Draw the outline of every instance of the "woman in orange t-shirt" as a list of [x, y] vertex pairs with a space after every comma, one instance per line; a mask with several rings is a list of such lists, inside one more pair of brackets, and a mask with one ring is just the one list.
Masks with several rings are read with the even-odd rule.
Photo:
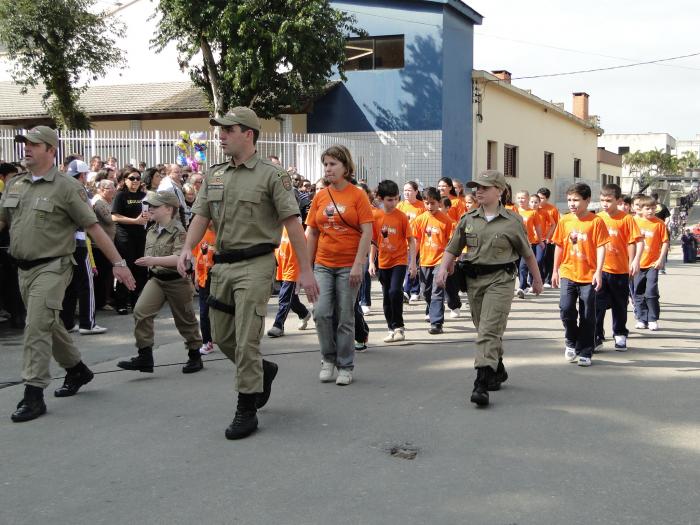
[[[314, 273], [319, 285], [320, 293], [313, 312], [322, 355], [322, 361], [319, 379], [323, 382], [332, 381], [337, 367], [338, 373], [336, 385], [349, 385], [352, 381], [352, 372], [354, 368], [354, 336], [355, 328], [354, 305], [363, 276], [364, 264], [367, 257], [372, 236], [373, 217], [369, 200], [364, 191], [351, 183], [355, 167], [349, 149], [340, 145], [335, 145], [324, 151], [321, 157], [324, 167], [324, 175], [330, 185], [315, 195], [307, 216], [307, 241], [310, 259], [315, 263]], [[337, 320], [337, 331], [333, 322], [334, 312]]]
[[[418, 216], [425, 211], [425, 205], [423, 200], [419, 200], [420, 195], [418, 184], [414, 181], [409, 181], [404, 186], [403, 191], [404, 199], [396, 207], [408, 217], [410, 224]], [[407, 273], [403, 288], [404, 296], [409, 302], [409, 304], [417, 304], [420, 300], [420, 279], [418, 275], [413, 278]], [[418, 264], [418, 250], [416, 250], [416, 264]]]
[[195, 274], [195, 286], [197, 290], [199, 298], [200, 327], [203, 343], [199, 353], [206, 356], [214, 351], [209, 314], [209, 306], [207, 302], [209, 295], [210, 286], [209, 271], [214, 264], [214, 255], [215, 251], [216, 235], [213, 229], [213, 224], [210, 220], [208, 227], [202, 240], [192, 251], [195, 262], [194, 266]]

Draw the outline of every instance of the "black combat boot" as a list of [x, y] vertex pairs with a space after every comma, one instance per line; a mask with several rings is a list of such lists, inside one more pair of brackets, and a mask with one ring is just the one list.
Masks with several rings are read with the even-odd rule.
[[94, 378], [94, 374], [81, 360], [78, 364], [70, 368], [66, 369], [66, 374], [63, 385], [58, 389], [54, 391], [55, 397], [67, 397], [75, 395], [82, 386], [90, 382]]
[[504, 366], [502, 358], [499, 358], [499, 360], [496, 372], [493, 375], [489, 383], [488, 388], [489, 391], [496, 391], [500, 390], [501, 384], [507, 381], [508, 377], [507, 371]]
[[477, 368], [477, 376], [474, 382], [474, 388], [471, 397], [471, 401], [480, 407], [487, 406], [489, 402], [488, 386], [494, 373], [492, 368], [488, 366]]
[[121, 361], [117, 363], [117, 367], [127, 370], [131, 370], [149, 373], [153, 373], [154, 369], [153, 364], [154, 366], [153, 356], [151, 347], [146, 347], [138, 349], [138, 356], [133, 357], [128, 361]]
[[278, 367], [275, 363], [263, 360], [263, 372], [264, 374], [263, 383], [264, 392], [256, 394], [256, 408], [259, 409], [263, 407], [268, 402], [271, 392], [271, 386], [278, 372]]
[[11, 415], [12, 422], [26, 422], [37, 418], [46, 413], [47, 409], [43, 397], [43, 389], [39, 387], [29, 385], [25, 385], [25, 390], [24, 397], [17, 406], [17, 410]]
[[199, 371], [203, 369], [203, 364], [199, 350], [200, 349], [188, 349], [188, 360], [186, 364], [182, 367], [182, 373], [187, 374], [194, 373]]
[[238, 393], [238, 400], [237, 409], [233, 420], [226, 430], [225, 435], [228, 440], [235, 440], [245, 438], [254, 432], [258, 426], [255, 404], [257, 394], [248, 394]]

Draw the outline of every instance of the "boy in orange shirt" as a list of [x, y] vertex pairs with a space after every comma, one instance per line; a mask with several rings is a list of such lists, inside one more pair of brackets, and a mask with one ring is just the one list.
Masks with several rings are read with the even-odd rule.
[[[542, 217], [537, 209], [531, 207], [530, 200], [530, 195], [528, 191], [523, 190], [516, 193], [517, 211], [522, 218], [529, 242], [539, 264], [541, 260], [544, 248], [543, 237], [543, 224]], [[530, 273], [524, 259], [521, 257], [519, 265], [519, 288], [515, 293], [520, 298], [524, 298], [529, 286]]]
[[195, 287], [198, 293], [199, 301], [199, 309], [200, 317], [199, 321], [203, 344], [199, 351], [201, 355], [208, 355], [214, 351], [209, 314], [209, 305], [207, 301], [209, 296], [210, 285], [209, 272], [214, 264], [214, 258], [216, 239], [216, 235], [213, 228], [213, 224], [210, 220], [208, 227], [202, 240], [192, 251], [195, 262], [194, 266], [195, 276]]
[[540, 199], [540, 204], [539, 209], [547, 216], [546, 227], [544, 232], [545, 252], [541, 268], [541, 274], [545, 288], [550, 288], [554, 257], [555, 246], [551, 241], [554, 230], [560, 219], [560, 215], [557, 207], [550, 203], [551, 191], [546, 187], [541, 187], [537, 193]]
[[309, 310], [300, 300], [296, 290], [296, 286], [299, 275], [299, 268], [296, 255], [288, 237], [286, 228], [283, 228], [280, 244], [275, 253], [277, 261], [277, 272], [276, 279], [282, 282], [278, 298], [278, 310], [273, 325], [267, 333], [269, 337], [280, 337], [284, 335], [284, 327], [290, 308], [299, 318], [298, 330], [305, 330], [311, 317]]
[[405, 340], [403, 313], [403, 283], [408, 268], [411, 278], [415, 278], [417, 271], [415, 259], [415, 241], [407, 216], [396, 208], [400, 198], [398, 185], [394, 181], [384, 180], [379, 183], [377, 193], [383, 204], [384, 209], [378, 211], [375, 217], [374, 230], [374, 238], [376, 245], [372, 245], [370, 252], [369, 274], [373, 276], [377, 274], [377, 268], [374, 262], [378, 251], [378, 273], [383, 292], [383, 308], [389, 331], [388, 335], [384, 338], [384, 342], [396, 342]]
[[603, 268], [601, 289], [596, 293], [596, 320], [595, 349], [602, 347], [604, 339], [604, 320], [607, 308], [611, 308], [614, 346], [617, 351], [626, 351], [629, 332], [626, 325], [630, 275], [634, 277], [639, 270], [639, 262], [643, 245], [641, 233], [634, 219], [627, 213], [619, 209], [622, 202], [621, 188], [614, 183], [602, 186], [600, 198], [601, 212], [597, 214], [605, 223], [611, 240], [605, 246], [605, 259]]
[[635, 302], [638, 321], [635, 328], [641, 329], [658, 330], [658, 322], [660, 315], [660, 311], [658, 279], [658, 272], [664, 268], [664, 263], [669, 247], [668, 231], [665, 222], [655, 216], [656, 202], [653, 198], [644, 196], [637, 201], [643, 217], [636, 222], [644, 239], [644, 249], [641, 256], [639, 273], [635, 276], [634, 283]]
[[412, 224], [413, 234], [420, 251], [420, 269], [421, 279], [424, 284], [424, 296], [426, 303], [426, 318], [430, 323], [429, 333], [433, 335], [442, 333], [444, 321], [444, 304], [445, 288], [433, 287], [433, 281], [434, 275], [441, 262], [446, 247], [451, 237], [455, 223], [449, 216], [439, 210], [441, 197], [439, 191], [433, 187], [428, 187], [423, 193], [427, 211], [416, 218]]
[[[578, 366], [590, 366], [592, 362], [596, 318], [595, 311], [595, 295], [602, 285], [602, 273], [605, 257], [605, 245], [609, 240], [609, 235], [604, 221], [588, 210], [591, 198], [591, 189], [586, 183], [576, 183], [567, 189], [567, 202], [570, 213], [561, 218], [554, 232], [552, 240], [556, 246], [552, 279], [552, 286], [558, 288], [561, 284], [560, 299], [560, 314], [565, 330], [565, 358], [572, 363], [578, 361]], [[577, 312], [577, 303], [581, 308]]]
[[[397, 206], [398, 209], [407, 215], [410, 224], [419, 215], [425, 211], [425, 206], [422, 200], [419, 200], [418, 197], [423, 198], [419, 194], [419, 185], [414, 181], [409, 181], [404, 186], [403, 192], [404, 198]], [[412, 304], [417, 304], [420, 300], [419, 296], [420, 292], [420, 280], [418, 276], [412, 279], [407, 275], [404, 285], [404, 294], [405, 300]], [[416, 252], [416, 262], [418, 255]]]

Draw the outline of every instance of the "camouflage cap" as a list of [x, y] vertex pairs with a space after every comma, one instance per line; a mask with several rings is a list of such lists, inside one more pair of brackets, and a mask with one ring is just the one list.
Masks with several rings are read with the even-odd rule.
[[222, 126], [243, 125], [249, 128], [259, 131], [261, 126], [258, 118], [255, 112], [251, 109], [247, 107], [235, 107], [222, 117], [218, 117], [210, 119], [210, 124], [213, 126]]
[[466, 183], [467, 187], [473, 188], [477, 186], [483, 186], [488, 187], [493, 186], [502, 189], [506, 189], [506, 181], [504, 175], [500, 172], [496, 170], [486, 170], [481, 172], [472, 180]]
[[48, 144], [54, 147], [58, 147], [58, 136], [55, 130], [47, 126], [36, 126], [23, 135], [15, 135], [15, 142], [19, 142], [23, 143], [30, 142], [35, 144], [42, 143]]
[[170, 206], [175, 208], [179, 208], [180, 204], [179, 200], [177, 196], [174, 192], [168, 191], [161, 191], [155, 192], [150, 190], [143, 202], [148, 205], [156, 207], [164, 205]]

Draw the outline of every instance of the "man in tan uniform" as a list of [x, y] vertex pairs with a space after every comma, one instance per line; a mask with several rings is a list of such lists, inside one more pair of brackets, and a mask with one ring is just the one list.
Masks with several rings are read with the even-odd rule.
[[466, 246], [467, 250], [463, 267], [465, 275], [472, 319], [477, 331], [475, 363], [477, 375], [470, 400], [478, 406], [486, 406], [489, 402], [489, 390], [499, 390], [501, 385], [508, 377], [503, 362], [503, 351], [502, 340], [511, 306], [518, 257], [523, 257], [533, 277], [533, 292], [540, 294], [543, 286], [537, 264], [520, 217], [500, 205], [500, 195], [506, 187], [505, 177], [498, 171], [488, 170], [481, 173], [466, 185], [476, 189], [476, 198], [480, 207], [463, 215], [455, 230], [446, 250], [435, 280], [437, 286], [444, 286], [448, 274], [452, 271], [455, 262]]
[[55, 396], [63, 397], [75, 395], [80, 387], [92, 380], [93, 374], [81, 360], [81, 356], [59, 318], [65, 290], [72, 278], [76, 228], [82, 227], [114, 265], [114, 276], [130, 288], [135, 285], [133, 277], [111, 241], [100, 227], [81, 184], [75, 180], [60, 173], [53, 164], [59, 139], [55, 131], [45, 126], [39, 126], [22, 135], [15, 136], [15, 141], [25, 144], [25, 163], [28, 173], [12, 178], [0, 201], [0, 231], [9, 223], [11, 240], [10, 253], [18, 262], [21, 293], [28, 312], [24, 338], [24, 361], [22, 377], [25, 383], [25, 395], [12, 416], [13, 421], [20, 422], [34, 419], [47, 412], [42, 393], [51, 381], [49, 365], [51, 354], [66, 371], [64, 385], [55, 391]]
[[144, 257], [137, 259], [134, 264], [141, 266], [147, 266], [149, 278], [134, 308], [135, 329], [134, 333], [138, 355], [127, 361], [120, 361], [117, 366], [123, 369], [151, 373], [154, 369], [153, 353], [154, 335], [154, 320], [165, 302], [169, 304], [176, 327], [185, 341], [185, 346], [188, 352], [188, 360], [181, 372], [188, 374], [202, 370], [203, 366], [199, 349], [202, 344], [198, 322], [193, 309], [193, 284], [189, 278], [182, 278], [175, 268], [186, 237], [186, 232], [178, 216], [180, 205], [177, 195], [170, 191], [151, 192], [147, 194], [144, 204], [148, 205], [152, 218], [155, 222], [149, 229], [147, 234]]
[[211, 273], [210, 305], [214, 341], [237, 366], [238, 403], [235, 418], [226, 431], [227, 439], [241, 439], [254, 432], [258, 424], [256, 413], [268, 400], [272, 382], [277, 372], [277, 365], [261, 358], [260, 345], [276, 262], [273, 252], [280, 242], [283, 224], [287, 230], [301, 269], [299, 281], [311, 302], [316, 301], [318, 286], [313, 276], [307, 253], [304, 234], [290, 176], [278, 166], [260, 158], [255, 146], [261, 126], [256, 114], [250, 108], [236, 107], [225, 116], [210, 120], [211, 125], [220, 127], [220, 141], [223, 152], [232, 157], [231, 162], [212, 166], [208, 171], [192, 211], [193, 217], [178, 265], [181, 275], [185, 275], [187, 263], [192, 259], [191, 250], [202, 238], [211, 219], [216, 233], [216, 253]]

